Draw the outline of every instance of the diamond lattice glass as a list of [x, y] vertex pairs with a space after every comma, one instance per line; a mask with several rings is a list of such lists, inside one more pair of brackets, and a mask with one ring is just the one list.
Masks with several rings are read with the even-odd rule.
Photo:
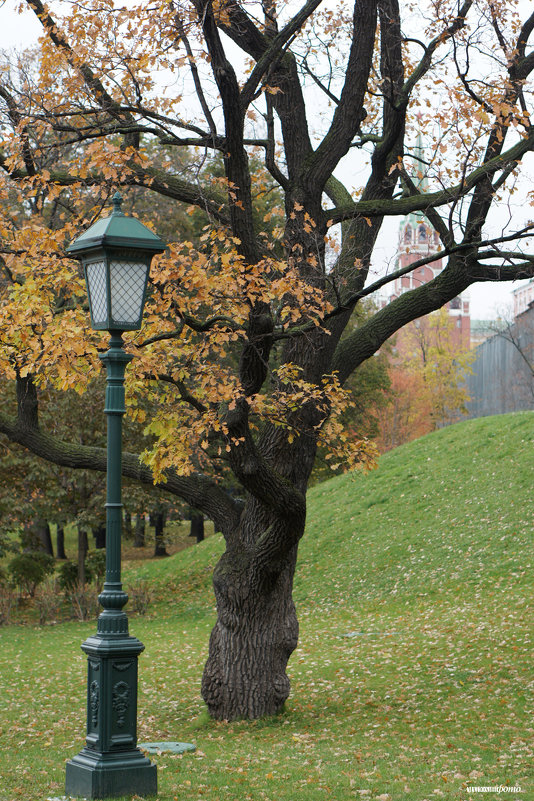
[[106, 287], [106, 270], [104, 261], [89, 263], [86, 269], [89, 297], [91, 306], [91, 310], [94, 323], [101, 323], [105, 322], [107, 318]]
[[141, 317], [146, 279], [148, 268], [146, 264], [137, 262], [117, 261], [113, 260], [110, 265], [111, 309], [111, 315], [114, 321], [135, 324]]

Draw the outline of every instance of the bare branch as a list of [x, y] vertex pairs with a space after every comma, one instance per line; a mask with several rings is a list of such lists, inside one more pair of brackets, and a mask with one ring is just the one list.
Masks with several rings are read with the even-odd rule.
[[178, 11], [175, 13], [175, 22], [179, 35], [180, 39], [184, 45], [189, 60], [189, 64], [195, 87], [196, 92], [210, 130], [212, 140], [215, 142], [218, 137], [216, 125], [208, 105], [206, 99], [201, 83], [192, 50], [184, 28], [183, 21]]

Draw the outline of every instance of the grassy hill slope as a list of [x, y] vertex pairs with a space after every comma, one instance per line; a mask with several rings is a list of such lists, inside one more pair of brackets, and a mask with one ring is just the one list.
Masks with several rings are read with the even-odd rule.
[[349, 603], [392, 601], [410, 605], [419, 597], [445, 594], [452, 600], [459, 585], [492, 591], [503, 580], [519, 587], [527, 566], [523, 563], [532, 545], [534, 509], [530, 496], [534, 477], [534, 416], [528, 413], [468, 421], [431, 434], [385, 455], [376, 471], [366, 476], [347, 475], [322, 484], [310, 491], [307, 536], [301, 552], [300, 585], [304, 594], [313, 590], [313, 574], [325, 572], [319, 590], [321, 597], [335, 599], [340, 592]]
[[[471, 786], [519, 785], [523, 792], [506, 796], [524, 800], [532, 793], [532, 616], [528, 604], [532, 596], [534, 437], [534, 413], [525, 413], [465, 422], [413, 442], [384, 456], [375, 473], [335, 478], [310, 490], [307, 533], [301, 546], [295, 593], [301, 625], [300, 643], [288, 667], [294, 689], [284, 714], [272, 720], [226, 725], [207, 720], [199, 695], [199, 681], [214, 613], [209, 574], [223, 547], [218, 537], [165, 560], [127, 565], [125, 583], [143, 575], [154, 585], [159, 600], [147, 618], [132, 617], [131, 630], [147, 645], [140, 661], [140, 740], [186, 740], [198, 746], [196, 755], [157, 757], [162, 801], [179, 798], [224, 800], [311, 801], [360, 798], [380, 801], [481, 798], [467, 790]], [[79, 644], [95, 627], [73, 623], [39, 628], [10, 627], [0, 630], [0, 739], [6, 766], [0, 792], [0, 801], [39, 800], [63, 795], [64, 760], [83, 746], [85, 667]]]

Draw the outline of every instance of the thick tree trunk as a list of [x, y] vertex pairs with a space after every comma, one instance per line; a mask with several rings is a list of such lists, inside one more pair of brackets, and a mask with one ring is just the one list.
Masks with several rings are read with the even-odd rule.
[[204, 518], [203, 514], [195, 510], [191, 510], [191, 523], [190, 532], [189, 536], [195, 538], [197, 544], [204, 540]]
[[[292, 596], [292, 588], [297, 552], [296, 544], [276, 565], [272, 572], [260, 570], [252, 548], [248, 553], [230, 546], [220, 560], [214, 571], [214, 587], [217, 604], [218, 618], [210, 639], [209, 654], [202, 680], [202, 695], [213, 718], [221, 720], [254, 719], [279, 713], [283, 708], [290, 691], [290, 683], [286, 673], [287, 663], [298, 642], [298, 622]], [[250, 515], [248, 525], [256, 527]]]
[[85, 586], [86, 580], [86, 575], [85, 562], [88, 549], [88, 539], [86, 530], [78, 526], [78, 581], [81, 586]]
[[145, 545], [145, 533], [146, 525], [145, 516], [144, 512], [138, 511], [136, 515], [136, 519], [134, 541], [133, 546], [137, 548], [143, 548]]
[[102, 524], [93, 527], [92, 531], [95, 542], [95, 547], [98, 549], [104, 549], [106, 546], [106, 526], [103, 522]]
[[133, 540], [133, 535], [132, 516], [130, 510], [124, 510], [123, 532], [124, 538], [129, 540]]
[[54, 556], [53, 547], [49, 523], [44, 520], [37, 520], [34, 527], [35, 539], [38, 549], [51, 556]]
[[150, 522], [155, 531], [155, 545], [154, 556], [157, 557], [169, 556], [165, 546], [164, 535], [164, 528], [166, 520], [166, 515], [165, 511], [159, 510], [155, 510], [150, 515]]
[[57, 559], [67, 559], [67, 556], [65, 550], [64, 527], [61, 524], [57, 524], [56, 541]]

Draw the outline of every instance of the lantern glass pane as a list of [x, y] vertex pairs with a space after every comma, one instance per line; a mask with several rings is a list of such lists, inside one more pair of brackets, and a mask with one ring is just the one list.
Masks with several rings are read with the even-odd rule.
[[117, 261], [113, 260], [110, 264], [111, 310], [111, 316], [114, 322], [121, 322], [133, 324], [140, 319], [142, 312], [146, 279], [148, 267], [145, 263], [126, 261]]
[[106, 298], [107, 294], [106, 287], [106, 267], [104, 261], [99, 261], [87, 265], [86, 270], [89, 298], [91, 307], [91, 311], [94, 323], [102, 323], [106, 321], [107, 317], [107, 305]]

